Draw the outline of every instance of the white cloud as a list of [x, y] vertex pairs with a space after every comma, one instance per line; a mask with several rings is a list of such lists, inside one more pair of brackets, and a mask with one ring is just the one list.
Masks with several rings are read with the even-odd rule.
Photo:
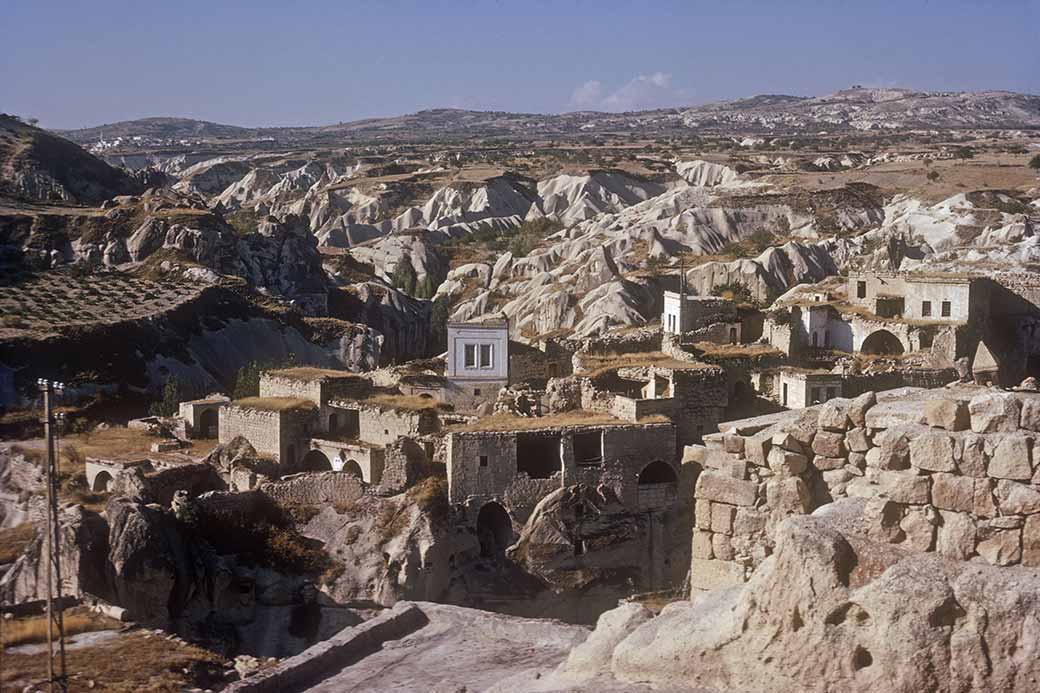
[[615, 112], [661, 108], [683, 105], [690, 98], [689, 90], [673, 87], [671, 74], [656, 72], [648, 75], [640, 75], [630, 80], [612, 92], [605, 94], [602, 83], [597, 80], [590, 80], [576, 88], [571, 94], [570, 107], [585, 110], [598, 110]]

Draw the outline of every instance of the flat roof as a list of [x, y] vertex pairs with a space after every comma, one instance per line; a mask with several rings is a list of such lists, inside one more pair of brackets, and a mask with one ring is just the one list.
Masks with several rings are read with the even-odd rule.
[[621, 420], [602, 412], [583, 410], [576, 410], [552, 415], [537, 417], [524, 417], [507, 414], [493, 414], [469, 423], [448, 428], [447, 432], [456, 433], [499, 432], [503, 433], [516, 432], [533, 432], [554, 429], [567, 429], [589, 427], [633, 427], [651, 425], [675, 425], [667, 417], [660, 415], [649, 416], [635, 422]]
[[359, 376], [351, 371], [319, 368], [315, 367], [292, 367], [265, 371], [265, 375], [307, 382], [334, 379], [339, 379], [358, 378]]
[[231, 402], [232, 406], [241, 408], [276, 412], [296, 410], [300, 411], [317, 409], [317, 405], [307, 399], [291, 397], [248, 397]]

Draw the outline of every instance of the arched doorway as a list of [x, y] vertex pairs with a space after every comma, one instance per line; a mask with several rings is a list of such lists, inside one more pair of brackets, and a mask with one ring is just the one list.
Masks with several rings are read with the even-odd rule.
[[637, 505], [642, 510], [650, 510], [669, 506], [675, 501], [677, 494], [678, 477], [672, 466], [662, 461], [658, 460], [650, 463], [641, 471], [638, 477], [637, 494]]
[[114, 480], [112, 475], [106, 471], [101, 471], [95, 476], [92, 488], [92, 492], [103, 493], [111, 492], [111, 487]]
[[214, 409], [209, 409], [201, 412], [199, 419], [199, 425], [201, 437], [209, 439], [214, 439], [219, 438], [219, 419], [218, 410]]
[[363, 480], [364, 476], [359, 463], [353, 459], [347, 459], [342, 461], [341, 472], [349, 474]]
[[329, 433], [334, 434], [339, 432], [342, 426], [342, 420], [339, 414], [335, 412], [329, 414], [328, 421], [328, 429]]
[[496, 502], [490, 502], [481, 507], [477, 520], [477, 532], [482, 557], [495, 557], [504, 555], [506, 549], [512, 542], [513, 535], [511, 519], [503, 506]]
[[331, 471], [333, 468], [327, 456], [321, 450], [313, 449], [306, 453], [302, 461], [302, 467], [304, 471], [314, 472], [323, 471]]
[[882, 329], [874, 332], [867, 336], [864, 340], [861, 346], [860, 351], [865, 354], [880, 355], [899, 355], [904, 353], [904, 347], [900, 340], [892, 333], [887, 330]]

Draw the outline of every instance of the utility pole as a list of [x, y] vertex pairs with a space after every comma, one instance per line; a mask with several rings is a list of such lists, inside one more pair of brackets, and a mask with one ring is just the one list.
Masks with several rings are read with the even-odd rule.
[[[43, 397], [44, 422], [46, 443], [46, 469], [47, 499], [46, 522], [48, 559], [46, 572], [47, 594], [47, 604], [48, 678], [50, 691], [67, 691], [63, 614], [62, 581], [59, 550], [60, 542], [60, 526], [58, 512], [56, 437], [58, 421], [53, 412], [54, 397], [63, 393], [64, 385], [40, 378], [38, 385]], [[58, 671], [55, 673], [55, 658], [54, 653], [55, 629], [56, 627], [59, 653]]]

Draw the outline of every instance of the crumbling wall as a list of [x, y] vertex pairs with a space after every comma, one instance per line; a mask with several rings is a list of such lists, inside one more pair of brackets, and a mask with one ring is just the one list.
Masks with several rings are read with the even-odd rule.
[[788, 515], [806, 514], [839, 498], [853, 496], [869, 498], [865, 515], [871, 535], [915, 552], [938, 552], [950, 558], [980, 560], [995, 565], [1040, 566], [1040, 459], [1033, 452], [1040, 428], [1040, 395], [966, 387], [937, 391], [899, 390], [884, 394], [881, 404], [871, 391], [852, 400], [833, 400], [821, 406], [764, 418], [759, 426], [737, 422], [734, 430], [709, 437], [707, 445], [686, 447], [684, 459], [704, 466], [695, 488], [695, 529], [692, 541], [691, 583], [695, 590], [742, 582], [773, 550], [776, 527]]
[[287, 477], [279, 481], [272, 481], [262, 484], [259, 491], [282, 506], [303, 505], [322, 505], [353, 502], [364, 494], [364, 483], [355, 476], [338, 472], [324, 472], [322, 473], [308, 473]]
[[359, 409], [360, 440], [379, 445], [389, 445], [402, 436], [412, 437], [429, 433], [437, 430], [436, 413], [431, 410], [405, 410], [363, 405]]

